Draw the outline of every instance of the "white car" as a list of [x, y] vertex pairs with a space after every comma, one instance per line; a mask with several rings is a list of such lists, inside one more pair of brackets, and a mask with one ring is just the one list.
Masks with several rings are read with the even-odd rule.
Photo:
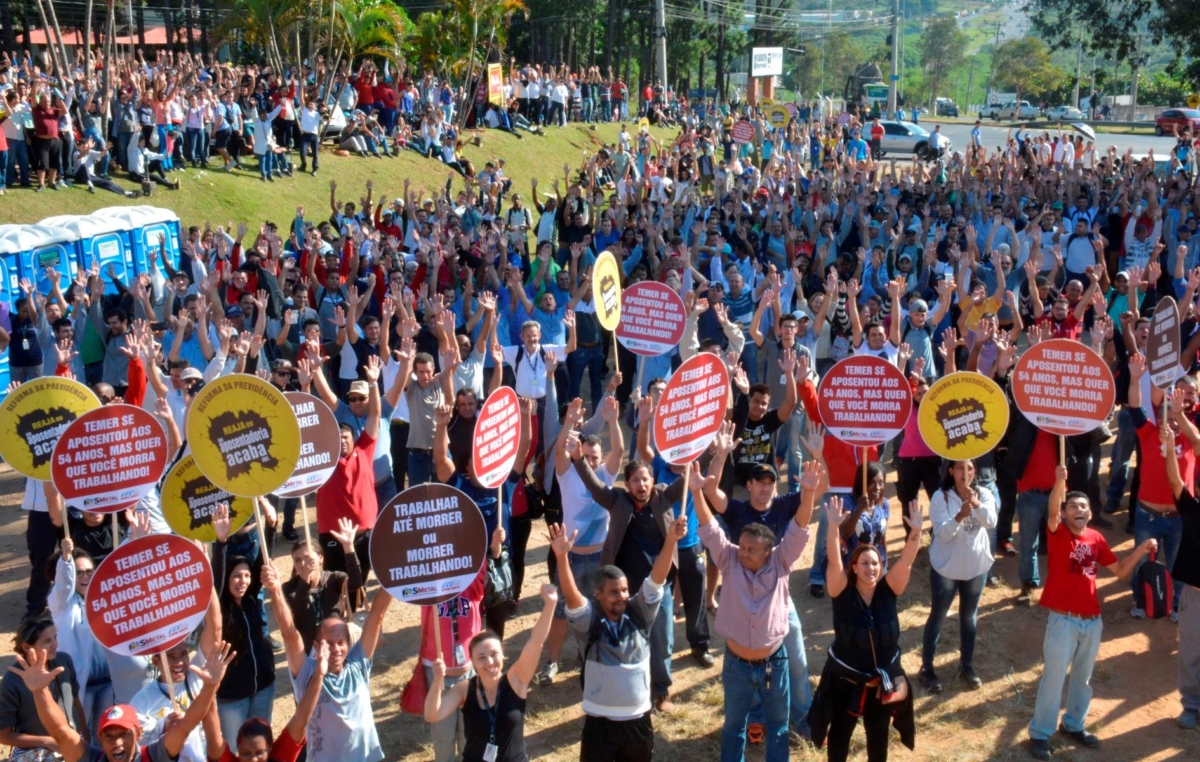
[[1039, 116], [1039, 111], [1027, 101], [1022, 100], [1021, 102], [1010, 101], [1000, 108], [996, 113], [996, 119], [1000, 121], [1029, 120], [1035, 119]]
[[1046, 118], [1051, 121], [1064, 122], [1080, 121], [1084, 119], [1083, 113], [1077, 108], [1066, 106], [1056, 106], [1046, 111]]
[[[921, 159], [937, 158], [932, 156], [928, 150], [928, 141], [930, 132], [920, 125], [905, 121], [884, 120], [880, 122], [884, 129], [885, 133], [881, 141], [881, 151], [884, 155], [888, 153], [905, 154], [918, 154]], [[951, 140], [943, 134], [940, 139], [940, 147], [947, 153], [952, 151]]]

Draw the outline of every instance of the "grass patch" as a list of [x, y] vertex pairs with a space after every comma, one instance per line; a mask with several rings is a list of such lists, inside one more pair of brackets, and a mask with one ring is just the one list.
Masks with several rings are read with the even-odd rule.
[[[151, 198], [124, 199], [102, 190], [90, 195], [82, 188], [36, 194], [31, 190], [12, 187], [0, 202], [5, 223], [31, 224], [51, 216], [63, 214], [85, 215], [106, 206], [150, 204], [176, 212], [185, 226], [247, 221], [253, 231], [259, 221], [272, 220], [284, 227], [298, 206], [303, 206], [310, 218], [324, 219], [329, 209], [329, 180], [337, 180], [339, 200], [356, 202], [365, 195], [365, 182], [374, 181], [376, 199], [399, 197], [405, 179], [410, 179], [413, 190], [424, 188], [429, 192], [442, 188], [451, 171], [437, 160], [425, 159], [408, 150], [393, 160], [335, 156], [326, 148], [321, 152], [319, 176], [300, 175], [270, 183], [261, 182], [252, 156], [246, 163], [251, 169], [231, 172], [191, 169], [170, 175], [182, 179], [183, 188], [178, 192], [157, 188]], [[549, 128], [545, 137], [524, 133], [521, 139], [497, 130], [483, 130], [481, 147], [471, 145], [468, 132], [464, 154], [480, 171], [487, 160], [505, 159], [507, 176], [513, 179], [513, 189], [528, 195], [531, 179], [537, 176], [541, 194], [552, 192], [552, 179], [562, 177], [562, 165], [569, 164], [573, 171], [581, 165], [584, 150], [593, 155], [603, 144], [615, 144], [620, 124], [597, 125], [593, 132], [587, 125], [571, 124], [564, 128]], [[671, 140], [677, 134], [675, 130], [651, 130], [659, 140]], [[123, 188], [135, 190], [134, 181], [113, 175]], [[454, 189], [463, 188], [463, 182], [456, 175]], [[631, 133], [636, 133], [636, 121], [629, 121]]]

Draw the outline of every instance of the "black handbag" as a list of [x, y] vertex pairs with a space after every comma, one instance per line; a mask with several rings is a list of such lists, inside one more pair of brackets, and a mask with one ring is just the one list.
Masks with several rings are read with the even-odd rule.
[[507, 549], [502, 549], [500, 558], [495, 558], [489, 553], [487, 557], [486, 578], [484, 601], [484, 609], [490, 609], [513, 601], [514, 594], [511, 563]]

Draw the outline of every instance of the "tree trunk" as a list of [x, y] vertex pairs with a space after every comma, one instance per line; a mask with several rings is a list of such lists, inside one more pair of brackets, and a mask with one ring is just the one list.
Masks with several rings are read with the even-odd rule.
[[46, 45], [42, 55], [48, 54], [50, 63], [54, 70], [55, 77], [64, 77], [64, 71], [60, 62], [57, 49], [51, 40], [50, 27], [46, 13], [45, 7], [42, 0], [37, 0], [37, 5], [42, 24], [42, 28], [46, 34]]
[[[472, 17], [472, 32], [469, 62], [465, 77], [461, 107], [457, 122], [461, 127], [465, 126], [467, 113], [468, 105], [474, 102], [475, 95], [472, 91], [471, 82], [475, 64], [478, 40], [478, 17]], [[478, 77], [474, 86], [478, 87]]]
[[13, 3], [5, 2], [0, 5], [0, 26], [3, 30], [3, 35], [2, 40], [5, 50], [13, 51], [17, 50], [16, 38], [14, 24]]
[[725, 67], [726, 29], [723, 18], [718, 20], [718, 35], [716, 51], [715, 72], [715, 81], [717, 92], [717, 103], [720, 104], [726, 101], [725, 79], [726, 75]]
[[163, 17], [166, 35], [166, 47], [168, 51], [173, 50], [175, 38], [174, 31], [174, 21], [169, 0], [163, 8]]
[[144, 50], [146, 46], [145, 31], [145, 8], [144, 3], [139, 2], [136, 11], [136, 19], [138, 42], [139, 46]]
[[194, 48], [192, 38], [192, 30], [195, 25], [195, 20], [193, 14], [193, 5], [186, 0], [181, 0], [184, 5], [184, 19], [185, 27], [184, 32], [186, 36], [185, 47], [189, 55], [194, 55]]
[[84, 70], [86, 75], [90, 76], [92, 69], [91, 63], [92, 55], [92, 29], [93, 5], [93, 0], [87, 0], [85, 9], [84, 28], [84, 37], [83, 41], [84, 49]]

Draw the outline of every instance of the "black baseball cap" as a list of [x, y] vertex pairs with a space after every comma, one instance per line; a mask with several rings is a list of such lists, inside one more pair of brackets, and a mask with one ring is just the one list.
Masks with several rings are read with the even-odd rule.
[[778, 475], [776, 469], [770, 465], [761, 463], [756, 465], [751, 469], [748, 480], [759, 480], [765, 478], [769, 478], [773, 481], [778, 482]]

